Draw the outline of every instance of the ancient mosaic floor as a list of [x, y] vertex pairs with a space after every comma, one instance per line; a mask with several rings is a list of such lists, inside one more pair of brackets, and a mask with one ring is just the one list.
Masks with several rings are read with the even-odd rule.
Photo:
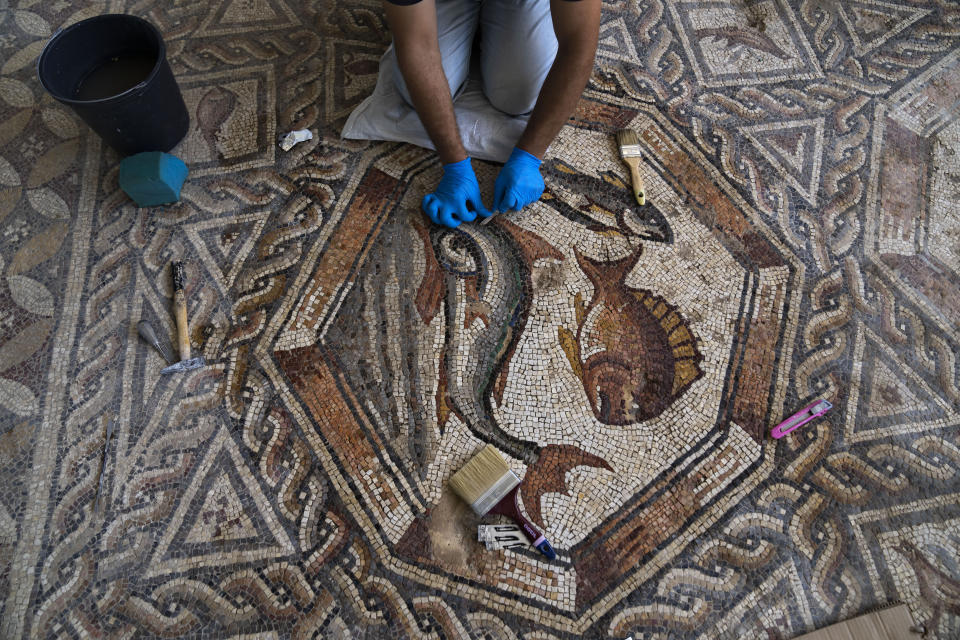
[[[440, 172], [432, 153], [401, 144], [344, 142], [338, 136], [346, 116], [371, 88], [388, 36], [377, 1], [9, 2], [0, 18], [0, 637], [467, 638], [541, 640], [565, 638], [786, 638], [889, 602], [904, 601], [933, 638], [960, 635], [960, 108], [960, 4], [933, 0], [616, 0], [606, 3], [597, 68], [578, 111], [550, 151], [545, 198], [526, 213], [452, 231], [431, 228], [416, 205]], [[38, 86], [33, 61], [54, 29], [103, 10], [145, 15], [161, 28], [195, 125], [176, 152], [192, 169], [180, 206], [138, 211], [117, 188], [118, 157]], [[524, 508], [551, 535], [560, 557], [548, 563], [530, 549], [487, 551], [476, 540], [477, 519], [445, 489], [446, 479], [484, 443], [494, 443], [524, 478]], [[186, 260], [193, 345], [210, 366], [181, 376], [160, 377], [161, 358], [135, 336], [141, 318], [172, 336], [170, 259]], [[611, 134], [628, 125], [640, 132], [650, 206], [632, 206]], [[816, 397], [835, 403], [826, 418], [776, 442], [768, 429]], [[312, 127], [318, 138], [285, 154], [274, 145], [277, 132]], [[104, 470], [105, 506], [92, 510], [108, 420], [118, 425]], [[491, 194], [496, 165], [477, 163], [484, 189]]]

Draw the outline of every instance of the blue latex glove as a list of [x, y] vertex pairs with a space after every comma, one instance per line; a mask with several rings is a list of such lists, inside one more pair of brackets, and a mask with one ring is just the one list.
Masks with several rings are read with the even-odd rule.
[[444, 165], [444, 174], [433, 193], [425, 195], [422, 202], [422, 208], [435, 224], [441, 224], [450, 228], [456, 228], [462, 222], [470, 222], [476, 219], [478, 213], [486, 217], [490, 215], [482, 203], [479, 185], [472, 167], [470, 157], [461, 161]]
[[495, 194], [493, 208], [494, 212], [503, 212], [520, 209], [538, 200], [543, 193], [545, 186], [540, 170], [541, 160], [535, 156], [519, 148], [515, 147], [510, 157], [501, 170], [495, 182]]

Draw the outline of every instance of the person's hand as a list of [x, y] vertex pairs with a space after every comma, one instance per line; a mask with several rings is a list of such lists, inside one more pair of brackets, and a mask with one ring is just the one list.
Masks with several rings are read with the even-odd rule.
[[503, 212], [520, 209], [538, 200], [543, 193], [545, 186], [540, 170], [541, 160], [535, 156], [519, 148], [515, 147], [510, 157], [501, 170], [495, 182], [495, 195], [492, 209], [496, 212]]
[[470, 157], [461, 161], [444, 165], [444, 174], [433, 193], [425, 195], [422, 202], [422, 208], [435, 224], [441, 224], [450, 228], [456, 228], [462, 222], [472, 222], [479, 214], [485, 217], [490, 215], [482, 203], [478, 181], [472, 168]]

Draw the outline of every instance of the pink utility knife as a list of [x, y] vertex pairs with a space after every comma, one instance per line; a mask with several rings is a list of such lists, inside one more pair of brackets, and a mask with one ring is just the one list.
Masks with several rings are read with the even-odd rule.
[[832, 408], [832, 404], [825, 400], [818, 400], [788, 418], [772, 429], [771, 434], [773, 438], [778, 439], [784, 436], [810, 421], [823, 415]]

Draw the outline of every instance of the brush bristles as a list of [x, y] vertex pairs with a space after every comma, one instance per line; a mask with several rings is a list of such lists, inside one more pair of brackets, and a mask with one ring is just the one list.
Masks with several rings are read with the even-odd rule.
[[[449, 484], [452, 490], [479, 513], [485, 513], [519, 482], [495, 446], [488, 444], [450, 478]], [[498, 494], [495, 501], [491, 502], [494, 493]]]
[[642, 154], [637, 133], [631, 129], [624, 129], [617, 132], [616, 136], [619, 147], [620, 153], [622, 157], [632, 157], [641, 156]]

